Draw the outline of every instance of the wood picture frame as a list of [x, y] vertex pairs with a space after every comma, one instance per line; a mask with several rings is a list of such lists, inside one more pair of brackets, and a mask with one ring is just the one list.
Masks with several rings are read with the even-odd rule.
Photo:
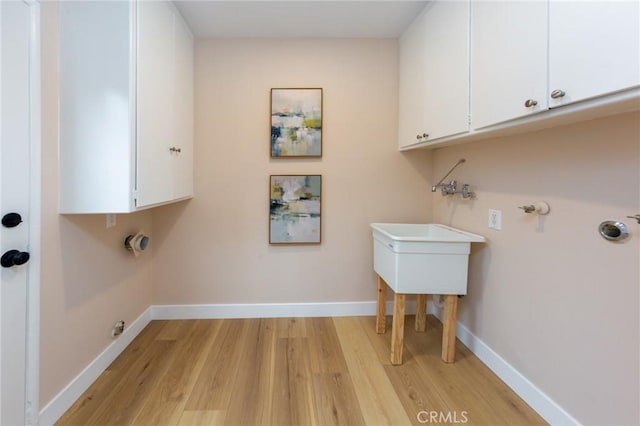
[[270, 113], [271, 121], [271, 158], [322, 158], [322, 140], [323, 88], [272, 88], [270, 97], [271, 101]]
[[270, 175], [269, 244], [274, 245], [288, 244], [293, 245], [302, 245], [321, 244], [321, 215], [322, 175]]

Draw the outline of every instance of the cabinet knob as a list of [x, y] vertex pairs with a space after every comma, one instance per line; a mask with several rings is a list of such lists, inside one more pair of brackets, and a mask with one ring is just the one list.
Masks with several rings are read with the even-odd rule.
[[536, 100], [532, 99], [527, 99], [524, 104], [527, 108], [535, 106], [538, 102]]
[[563, 97], [567, 94], [562, 90], [560, 89], [556, 89], [552, 91], [550, 95], [552, 99], [558, 99]]
[[417, 133], [416, 137], [419, 141], [420, 140], [422, 139], [422, 135], [418, 134]]
[[429, 134], [425, 133], [424, 134], [423, 132], [422, 137], [426, 139], [427, 138], [429, 137]]
[[169, 151], [175, 153], [179, 153], [181, 152], [181, 148], [171, 147], [170, 146]]

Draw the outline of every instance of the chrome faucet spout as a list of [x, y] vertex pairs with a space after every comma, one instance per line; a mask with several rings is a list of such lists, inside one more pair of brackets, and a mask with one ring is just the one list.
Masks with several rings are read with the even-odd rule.
[[432, 192], [436, 192], [439, 187], [447, 185], [448, 184], [443, 184], [444, 180], [450, 175], [457, 166], [465, 162], [467, 160], [463, 158], [462, 158], [454, 165], [438, 183], [433, 186], [432, 187]]

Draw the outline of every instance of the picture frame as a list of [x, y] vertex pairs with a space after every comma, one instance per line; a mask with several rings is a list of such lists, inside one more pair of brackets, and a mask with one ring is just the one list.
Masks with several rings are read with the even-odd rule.
[[271, 102], [270, 112], [271, 122], [271, 158], [322, 158], [322, 142], [323, 88], [272, 88], [270, 96]]
[[322, 175], [270, 175], [269, 237], [269, 245], [312, 245], [321, 243], [321, 221]]

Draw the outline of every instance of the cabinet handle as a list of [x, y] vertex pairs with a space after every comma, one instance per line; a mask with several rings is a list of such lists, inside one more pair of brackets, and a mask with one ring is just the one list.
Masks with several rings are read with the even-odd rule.
[[524, 104], [526, 108], [532, 107], [536, 105], [537, 105], [537, 101], [533, 99], [527, 99]]
[[556, 99], [564, 97], [566, 94], [563, 90], [559, 89], [555, 89], [550, 93], [551, 98]]
[[171, 147], [170, 146], [169, 151], [172, 152], [177, 153], [181, 153], [181, 148]]

